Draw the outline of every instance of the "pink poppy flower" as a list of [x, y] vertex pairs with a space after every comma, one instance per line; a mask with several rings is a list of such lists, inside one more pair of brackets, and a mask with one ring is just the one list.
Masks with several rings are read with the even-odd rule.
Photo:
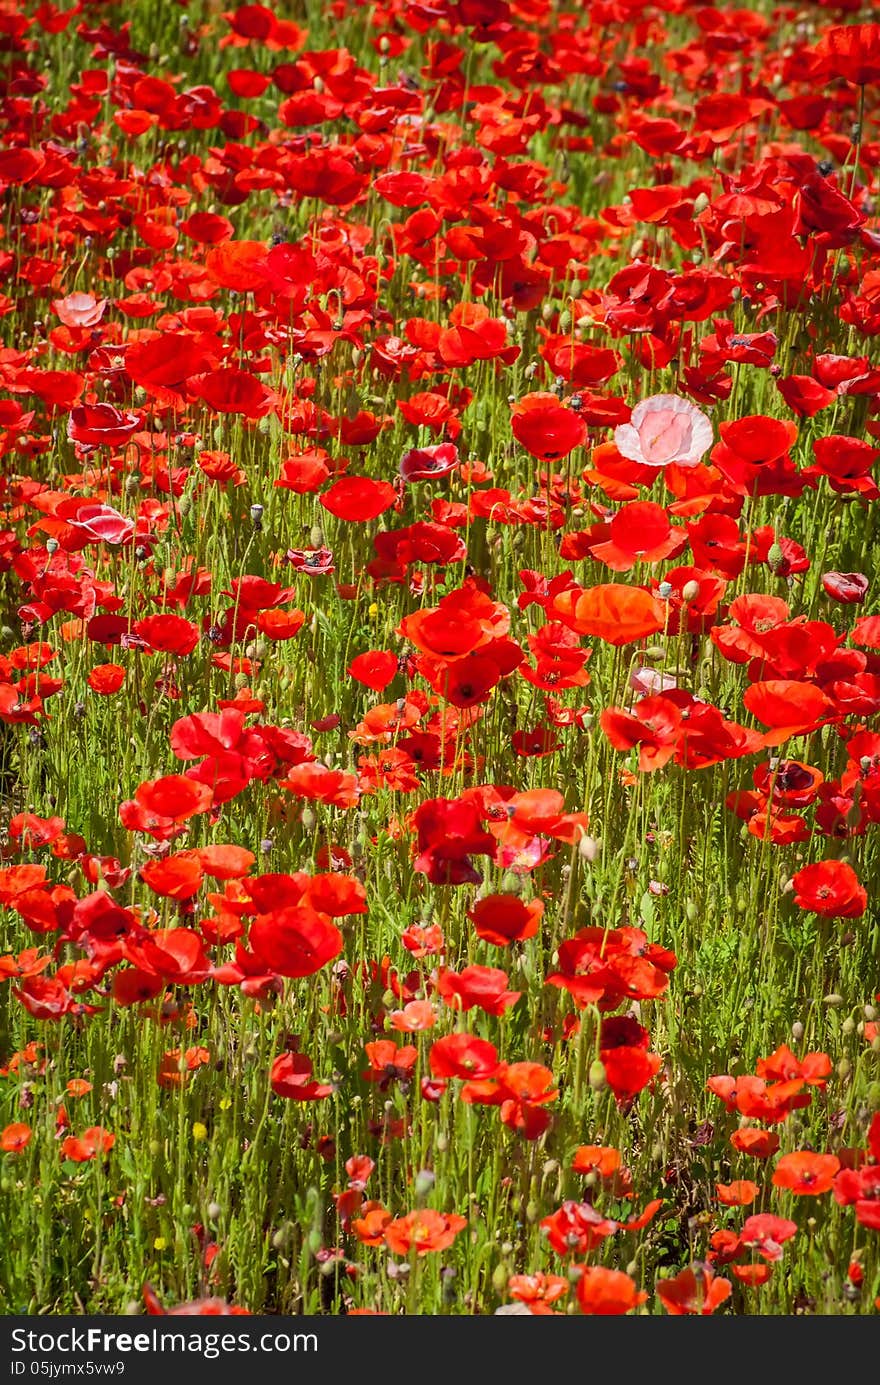
[[614, 443], [623, 456], [648, 466], [663, 467], [672, 463], [687, 467], [696, 466], [713, 442], [712, 426], [707, 416], [687, 400], [675, 395], [656, 395], [642, 401], [633, 409], [630, 422], [615, 428]]

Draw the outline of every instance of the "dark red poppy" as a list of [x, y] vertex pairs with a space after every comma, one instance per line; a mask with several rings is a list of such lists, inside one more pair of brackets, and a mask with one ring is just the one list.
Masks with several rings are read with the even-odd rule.
[[862, 573], [844, 573], [831, 571], [823, 574], [822, 579], [823, 590], [834, 600], [844, 605], [860, 604], [865, 599], [869, 586], [869, 579]]

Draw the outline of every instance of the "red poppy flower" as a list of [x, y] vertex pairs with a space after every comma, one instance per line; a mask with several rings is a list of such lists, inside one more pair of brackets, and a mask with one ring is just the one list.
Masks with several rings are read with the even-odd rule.
[[169, 818], [176, 822], [185, 821], [196, 814], [207, 811], [212, 804], [213, 796], [210, 787], [180, 775], [169, 775], [156, 780], [142, 783], [135, 792], [135, 800], [146, 812]]
[[273, 1061], [270, 1073], [270, 1084], [273, 1092], [283, 1098], [296, 1101], [310, 1101], [323, 1099], [334, 1093], [331, 1085], [318, 1083], [313, 1078], [313, 1062], [306, 1055], [298, 1052], [287, 1052], [277, 1056]]
[[756, 1250], [763, 1259], [771, 1263], [779, 1261], [782, 1257], [784, 1243], [794, 1237], [798, 1231], [797, 1223], [768, 1213], [761, 1213], [750, 1216], [744, 1223], [740, 1235], [740, 1242], [743, 1247]]
[[[187, 900], [196, 895], [201, 885], [204, 873], [196, 852], [191, 854], [180, 852], [163, 860], [150, 861], [139, 871], [139, 878], [156, 893], [162, 896], [179, 900]], [[162, 822], [171, 822], [173, 828], [173, 820], [162, 818]], [[142, 827], [138, 830], [149, 830]]]
[[614, 748], [625, 752], [639, 745], [639, 769], [644, 772], [652, 772], [663, 767], [674, 756], [682, 723], [682, 716], [678, 707], [669, 698], [662, 696], [641, 699], [635, 706], [632, 713], [613, 707], [605, 709], [600, 716], [600, 725]]
[[478, 936], [491, 944], [502, 947], [532, 937], [537, 933], [544, 911], [544, 905], [540, 900], [524, 901], [519, 896], [510, 894], [495, 894], [484, 897], [476, 902], [467, 913], [474, 925]]
[[399, 661], [397, 655], [390, 651], [375, 651], [371, 650], [355, 657], [349, 666], [348, 671], [351, 676], [376, 692], [381, 692], [391, 683], [398, 672]]
[[405, 453], [400, 462], [399, 472], [404, 481], [410, 483], [421, 480], [433, 480], [450, 474], [459, 464], [460, 460], [457, 447], [451, 442], [428, 447], [411, 449]]
[[772, 729], [763, 737], [766, 745], [776, 744], [792, 735], [803, 734], [816, 729], [826, 720], [833, 709], [830, 700], [813, 684], [797, 680], [774, 679], [753, 683], [742, 696], [744, 705], [759, 721]]
[[72, 409], [68, 418], [67, 436], [74, 442], [91, 446], [102, 445], [113, 448], [123, 445], [142, 424], [137, 414], [122, 411], [107, 403], [80, 405]]
[[90, 671], [87, 678], [87, 683], [90, 689], [99, 695], [108, 696], [113, 694], [121, 688], [125, 680], [126, 672], [124, 668], [118, 665], [110, 663], [95, 666]]
[[185, 928], [156, 929], [138, 939], [127, 938], [122, 944], [124, 956], [144, 973], [153, 973], [178, 984], [197, 984], [207, 979], [211, 972], [211, 963], [204, 950], [203, 939], [194, 930]]
[[835, 1155], [816, 1153], [809, 1151], [798, 1151], [781, 1157], [777, 1164], [772, 1177], [772, 1182], [775, 1187], [789, 1190], [797, 1195], [819, 1195], [830, 1190], [840, 1167], [840, 1161]]
[[432, 1074], [439, 1078], [483, 1079], [493, 1077], [498, 1067], [497, 1051], [491, 1043], [462, 1030], [432, 1043], [429, 1059]]
[[769, 1158], [778, 1150], [780, 1142], [779, 1136], [771, 1132], [752, 1127], [744, 1127], [732, 1133], [729, 1141], [739, 1152], [763, 1159]]
[[661, 602], [647, 591], [622, 585], [599, 585], [586, 590], [571, 588], [554, 597], [551, 606], [552, 613], [579, 635], [593, 636], [615, 646], [626, 645], [659, 633], [664, 629], [664, 610]]
[[133, 633], [145, 642], [150, 651], [171, 653], [182, 656], [192, 653], [199, 641], [199, 629], [194, 623], [181, 616], [167, 612], [150, 616], [136, 622], [132, 628]]
[[736, 1180], [729, 1184], [716, 1183], [716, 1195], [722, 1206], [746, 1206], [751, 1204], [758, 1195], [760, 1190], [757, 1184], [749, 1180]]
[[274, 402], [274, 394], [249, 372], [231, 366], [202, 374], [189, 376], [187, 382], [189, 390], [217, 412], [242, 415], [253, 420], [261, 418], [270, 412]]
[[526, 1304], [532, 1314], [549, 1314], [553, 1312], [551, 1305], [566, 1295], [571, 1287], [569, 1281], [561, 1276], [539, 1272], [533, 1275], [512, 1275], [508, 1281], [507, 1288], [509, 1295], [514, 1301]]
[[401, 1084], [401, 1089], [405, 1091], [412, 1079], [412, 1071], [418, 1058], [418, 1049], [412, 1045], [399, 1046], [390, 1040], [378, 1040], [365, 1045], [365, 1052], [370, 1067], [361, 1073], [361, 1077], [368, 1082], [378, 1084], [380, 1091], [386, 1091], [396, 1082]]
[[384, 1242], [393, 1255], [407, 1257], [412, 1249], [419, 1256], [448, 1249], [453, 1243], [456, 1237], [467, 1225], [467, 1218], [458, 1214], [445, 1214], [425, 1207], [388, 1223], [384, 1227]]
[[635, 1281], [625, 1272], [598, 1266], [583, 1266], [577, 1280], [576, 1291], [581, 1311], [586, 1315], [625, 1315], [647, 1301], [648, 1293], [638, 1290]]
[[867, 892], [861, 884], [856, 873], [848, 863], [836, 860], [827, 860], [805, 867], [796, 873], [793, 880], [795, 903], [802, 908], [826, 917], [861, 917], [867, 908]]
[[776, 380], [776, 385], [787, 405], [796, 413], [804, 417], [813, 417], [837, 398], [836, 392], [826, 388], [810, 376], [793, 375]]
[[822, 577], [822, 585], [825, 592], [833, 599], [844, 605], [859, 604], [865, 599], [869, 586], [869, 580], [864, 574], [856, 573], [826, 572]]
[[561, 1256], [569, 1257], [575, 1254], [585, 1255], [618, 1230], [618, 1223], [603, 1217], [590, 1203], [570, 1200], [563, 1203], [557, 1211], [542, 1220], [540, 1224], [553, 1250]]
[[302, 977], [314, 974], [340, 954], [343, 946], [343, 936], [328, 917], [307, 906], [293, 906], [258, 915], [250, 926], [249, 945], [257, 958], [268, 968], [281, 976]]
[[393, 486], [387, 482], [352, 476], [341, 478], [319, 497], [320, 504], [337, 518], [349, 522], [364, 522], [374, 519], [387, 510], [395, 503], [396, 493]]
[[710, 1315], [729, 1298], [732, 1291], [731, 1281], [716, 1276], [708, 1266], [697, 1265], [682, 1271], [675, 1277], [657, 1280], [656, 1292], [667, 1312], [673, 1315]]
[[27, 1124], [20, 1122], [13, 1122], [5, 1127], [0, 1134], [0, 1150], [6, 1153], [18, 1153], [25, 1149], [31, 1140], [33, 1132]]
[[514, 405], [511, 416], [512, 429], [515, 437], [530, 454], [542, 461], [559, 460], [584, 443], [587, 434], [586, 423], [573, 409], [564, 407], [553, 393], [536, 392], [526, 396]]
[[468, 1011], [476, 1006], [493, 1015], [501, 1015], [519, 1000], [521, 992], [507, 990], [508, 976], [504, 970], [471, 964], [458, 973], [448, 968], [441, 968], [437, 980], [437, 993], [457, 1010]]
[[832, 26], [822, 33], [815, 50], [822, 60], [825, 71], [831, 76], [841, 78], [857, 86], [864, 86], [880, 81], [880, 24], [871, 23], [840, 26]]
[[85, 1130], [81, 1137], [69, 1136], [61, 1142], [61, 1152], [63, 1157], [78, 1163], [90, 1161], [99, 1155], [108, 1153], [115, 1143], [116, 1136], [97, 1125]]

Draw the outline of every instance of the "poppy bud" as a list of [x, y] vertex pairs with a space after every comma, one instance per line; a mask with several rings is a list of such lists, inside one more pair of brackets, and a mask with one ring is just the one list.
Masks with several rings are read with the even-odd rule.
[[601, 1060], [597, 1059], [590, 1064], [588, 1078], [589, 1084], [592, 1090], [598, 1092], [604, 1090], [607, 1085], [606, 1069], [604, 1064]]
[[492, 1288], [499, 1296], [505, 1292], [509, 1278], [509, 1272], [507, 1267], [504, 1263], [499, 1263], [493, 1272], [492, 1279]]
[[841, 1008], [845, 1002], [843, 996], [837, 993], [830, 993], [823, 997], [823, 1003], [826, 1007], [836, 1009]]
[[217, 1221], [220, 1219], [223, 1210], [221, 1205], [215, 1201], [208, 1204], [206, 1210], [207, 1218], [212, 1221]]
[[435, 1181], [435, 1176], [432, 1170], [424, 1169], [417, 1172], [414, 1182], [414, 1190], [416, 1197], [424, 1197], [430, 1192], [434, 1185]]
[[838, 1076], [842, 1081], [846, 1081], [850, 1077], [852, 1070], [852, 1063], [846, 1057], [840, 1059], [837, 1065], [836, 1070]]
[[287, 1246], [290, 1240], [291, 1224], [287, 1222], [275, 1232], [272, 1238], [272, 1246], [277, 1250], [282, 1250]]
[[863, 1008], [864, 1017], [867, 1021], [872, 1022], [878, 1018], [878, 1011], [872, 1004], [866, 1004]]
[[794, 1021], [791, 1026], [791, 1034], [795, 1042], [799, 1042], [803, 1037], [805, 1031], [804, 1026], [800, 1021]]
[[694, 201], [694, 214], [698, 215], [705, 211], [709, 205], [709, 198], [705, 192], [700, 192]]
[[841, 1028], [844, 1035], [849, 1036], [855, 1032], [856, 1024], [854, 1019], [850, 1016], [843, 1021]]
[[682, 586], [682, 598], [684, 602], [690, 603], [696, 600], [700, 593], [700, 587], [697, 581], [691, 579]]
[[578, 845], [578, 853], [581, 859], [592, 865], [597, 859], [600, 853], [601, 845], [601, 841], [594, 837], [586, 835], [582, 837]]

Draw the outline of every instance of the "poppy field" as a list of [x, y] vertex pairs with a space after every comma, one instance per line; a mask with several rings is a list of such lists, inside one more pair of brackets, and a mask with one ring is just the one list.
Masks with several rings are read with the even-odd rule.
[[0, 1312], [25, 1313], [864, 1315], [880, 1306], [880, 24], [853, 0], [736, 7], [671, 0], [306, 0], [225, 8], [214, 0], [0, 0]]

